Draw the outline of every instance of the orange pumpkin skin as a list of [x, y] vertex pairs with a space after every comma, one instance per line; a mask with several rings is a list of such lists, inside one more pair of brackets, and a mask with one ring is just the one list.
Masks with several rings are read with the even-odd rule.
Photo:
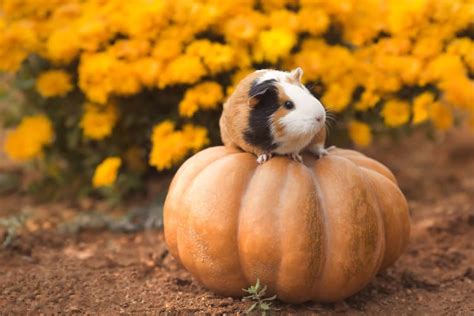
[[355, 151], [334, 149], [326, 156], [318, 160], [309, 155], [304, 156], [304, 163], [298, 163], [286, 157], [275, 157], [259, 166], [254, 155], [227, 147], [213, 147], [198, 153], [186, 161], [175, 175], [164, 205], [164, 233], [171, 253], [195, 278], [212, 291], [227, 296], [243, 296], [243, 289], [256, 282], [257, 278], [268, 287], [268, 294], [275, 294], [283, 301], [296, 303], [310, 300], [324, 302], [339, 301], [359, 291], [381, 270], [392, 264], [408, 244], [410, 226], [407, 202], [399, 189], [392, 173], [383, 165]]

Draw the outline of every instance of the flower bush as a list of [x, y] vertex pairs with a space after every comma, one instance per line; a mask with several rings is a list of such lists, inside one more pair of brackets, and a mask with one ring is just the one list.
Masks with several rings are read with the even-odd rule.
[[143, 176], [150, 165], [161, 171], [175, 167], [188, 155], [207, 145], [219, 142], [217, 121], [220, 107], [237, 82], [254, 69], [265, 68], [290, 69], [300, 65], [305, 71], [304, 79], [329, 110], [339, 114], [336, 128], [346, 132], [352, 141], [359, 146], [367, 146], [376, 134], [401, 130], [420, 125], [444, 131], [456, 124], [468, 124], [474, 128], [474, 2], [467, 0], [347, 0], [340, 1], [310, 0], [249, 0], [229, 1], [207, 0], [138, 0], [132, 1], [110, 0], [2, 0], [0, 11], [0, 70], [15, 73], [25, 98], [20, 117], [14, 116], [18, 124], [7, 136], [4, 149], [13, 160], [40, 159], [54, 175], [69, 174], [79, 181], [91, 181], [95, 187], [113, 185], [119, 170], [122, 177]]

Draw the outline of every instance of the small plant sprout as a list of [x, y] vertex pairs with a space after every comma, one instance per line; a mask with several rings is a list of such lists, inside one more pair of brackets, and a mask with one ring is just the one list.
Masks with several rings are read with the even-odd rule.
[[256, 283], [248, 288], [242, 290], [245, 292], [249, 294], [249, 295], [243, 297], [242, 301], [251, 301], [255, 302], [245, 311], [246, 315], [257, 309], [261, 311], [262, 315], [266, 315], [272, 308], [271, 307], [272, 301], [277, 298], [276, 294], [270, 297], [264, 297], [267, 289], [266, 285], [262, 287], [259, 279], [257, 279]]

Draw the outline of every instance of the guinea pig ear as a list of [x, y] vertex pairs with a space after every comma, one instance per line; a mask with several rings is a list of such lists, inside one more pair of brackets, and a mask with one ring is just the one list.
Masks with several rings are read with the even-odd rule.
[[301, 82], [302, 76], [303, 76], [303, 72], [302, 68], [298, 67], [297, 68], [291, 71], [290, 75], [294, 78], [299, 82]]
[[262, 97], [267, 93], [270, 91], [274, 91], [276, 88], [275, 84], [277, 80], [273, 79], [269, 79], [271, 80], [266, 80], [260, 83], [254, 82], [251, 87], [249, 91], [249, 97], [248, 102], [249, 106], [253, 107], [257, 105]]

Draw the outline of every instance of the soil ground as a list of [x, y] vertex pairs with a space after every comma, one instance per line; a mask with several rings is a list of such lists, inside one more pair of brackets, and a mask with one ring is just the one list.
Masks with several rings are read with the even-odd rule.
[[[76, 233], [61, 229], [61, 222], [77, 218], [81, 208], [62, 204], [35, 205], [28, 197], [15, 193], [0, 196], [0, 218], [13, 220], [19, 211], [28, 216], [13, 235], [0, 225], [0, 241], [10, 238], [7, 246], [0, 250], [0, 314], [78, 313], [83, 314], [136, 314], [166, 312], [243, 313], [251, 303], [231, 298], [217, 296], [200, 286], [168, 253], [160, 230], [151, 230], [132, 233], [119, 233], [108, 230], [86, 229]], [[375, 278], [364, 290], [347, 300], [332, 304], [307, 303], [300, 305], [290, 305], [275, 301], [272, 305], [281, 311], [290, 313], [400, 315], [470, 315], [474, 314], [474, 135], [454, 130], [442, 140], [429, 141], [421, 134], [414, 135], [395, 145], [391, 142], [381, 142], [365, 151], [368, 155], [382, 161], [394, 171], [409, 202], [412, 220], [412, 234], [409, 247], [395, 265]]]

